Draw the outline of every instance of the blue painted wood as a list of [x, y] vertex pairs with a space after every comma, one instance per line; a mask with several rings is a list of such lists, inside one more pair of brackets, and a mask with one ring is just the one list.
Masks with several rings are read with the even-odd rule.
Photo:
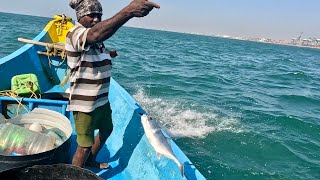
[[[52, 100], [46, 99], [23, 98], [17, 98], [0, 96], [0, 108], [5, 100], [5, 102], [13, 103], [8, 108], [9, 112], [8, 110], [6, 113], [10, 117], [15, 117], [16, 115], [16, 109], [18, 108], [20, 109], [19, 113], [26, 113], [24, 109], [24, 108], [18, 106], [17, 102], [19, 101], [20, 102], [25, 105], [29, 112], [35, 108], [44, 108], [52, 110], [60, 113], [64, 115], [69, 119], [72, 119], [72, 113], [68, 111], [66, 111], [67, 101]], [[3, 113], [1, 107], [0, 109], [0, 113]]]

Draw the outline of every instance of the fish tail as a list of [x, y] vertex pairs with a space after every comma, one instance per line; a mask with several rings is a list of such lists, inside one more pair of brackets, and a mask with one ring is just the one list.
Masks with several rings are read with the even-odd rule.
[[184, 165], [182, 163], [178, 163], [178, 166], [180, 170], [182, 178], [183, 176], [184, 178]]

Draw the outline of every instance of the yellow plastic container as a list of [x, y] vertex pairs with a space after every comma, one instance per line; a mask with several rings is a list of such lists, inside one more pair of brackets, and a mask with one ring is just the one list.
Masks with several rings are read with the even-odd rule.
[[38, 80], [35, 74], [21, 74], [23, 75], [18, 75], [14, 76], [11, 80], [11, 90], [15, 91], [19, 96], [26, 96], [30, 95], [34, 93], [38, 95], [39, 93], [40, 95], [40, 89], [39, 85]]

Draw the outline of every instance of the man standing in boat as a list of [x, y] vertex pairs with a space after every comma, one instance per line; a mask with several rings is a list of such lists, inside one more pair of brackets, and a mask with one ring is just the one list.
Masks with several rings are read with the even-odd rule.
[[[76, 11], [77, 21], [75, 27], [71, 29], [67, 35], [65, 48], [67, 52], [68, 65], [71, 70], [70, 81], [70, 96], [67, 111], [73, 111], [78, 146], [71, 164], [81, 167], [85, 165], [104, 169], [110, 166], [106, 163], [96, 162], [96, 157], [110, 135], [113, 129], [110, 104], [108, 98], [108, 94], [112, 67], [111, 56], [116, 56], [115, 52], [107, 54], [103, 42], [109, 38], [123, 25], [129, 20], [134, 17], [145, 17], [154, 8], [160, 8], [160, 6], [147, 0], [134, 0], [111, 18], [101, 21], [102, 11], [102, 6], [98, 0], [70, 0], [70, 6]], [[94, 129], [99, 129], [98, 135], [94, 137]]]

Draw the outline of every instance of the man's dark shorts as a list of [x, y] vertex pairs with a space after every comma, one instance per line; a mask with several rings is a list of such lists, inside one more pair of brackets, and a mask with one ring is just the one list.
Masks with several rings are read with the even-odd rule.
[[80, 112], [73, 112], [73, 114], [75, 125], [75, 130], [77, 134], [77, 142], [79, 146], [84, 147], [91, 147], [94, 143], [94, 130], [98, 128], [100, 132], [108, 132], [112, 131], [113, 127], [111, 113], [112, 115], [112, 111], [110, 107], [110, 103], [108, 101], [108, 103], [95, 109], [94, 111], [88, 113]]

